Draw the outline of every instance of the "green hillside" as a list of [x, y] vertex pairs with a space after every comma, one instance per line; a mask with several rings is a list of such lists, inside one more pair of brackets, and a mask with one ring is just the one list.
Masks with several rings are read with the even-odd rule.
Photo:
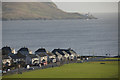
[[27, 20], [40, 19], [78, 19], [95, 18], [92, 16], [88, 16], [90, 17], [81, 14], [75, 13], [68, 13], [61, 10], [57, 8], [57, 7], [54, 3], [50, 2], [3, 2], [2, 5], [3, 11], [2, 15], [3, 13], [2, 18], [4, 20], [25, 20], [23, 19]]

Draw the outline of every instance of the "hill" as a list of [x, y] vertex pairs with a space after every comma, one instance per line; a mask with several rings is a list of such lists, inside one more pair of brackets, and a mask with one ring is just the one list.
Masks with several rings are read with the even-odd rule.
[[3, 2], [2, 5], [2, 15], [3, 13], [2, 18], [4, 20], [27, 20], [42, 19], [85, 19], [87, 18], [92, 19], [95, 17], [91, 16], [87, 16], [77, 13], [68, 13], [63, 11], [59, 9], [58, 8], [54, 3], [50, 2]]

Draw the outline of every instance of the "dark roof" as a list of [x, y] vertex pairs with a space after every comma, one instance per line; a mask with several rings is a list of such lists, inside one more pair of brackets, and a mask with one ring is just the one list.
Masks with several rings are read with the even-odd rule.
[[17, 51], [28, 51], [29, 53], [29, 49], [25, 47], [21, 48]]
[[73, 50], [71, 48], [71, 52], [72, 50], [76, 55], [77, 53]]
[[44, 48], [40, 48], [36, 51], [34, 52], [36, 53], [47, 53], [46, 49]]
[[65, 50], [70, 56], [72, 53], [71, 54], [70, 50]]
[[10, 59], [7, 55], [3, 55], [2, 58], [3, 59]]
[[27, 51], [18, 51], [18, 53], [20, 53], [24, 55], [29, 55], [29, 52]]
[[28, 55], [32, 58], [39, 58], [34, 54], [30, 54]]
[[2, 54], [4, 55], [8, 55], [6, 54], [12, 53], [12, 51], [10, 47], [7, 46], [2, 48]]
[[49, 56], [53, 56], [54, 54], [50, 52], [48, 52], [47, 55]]
[[62, 51], [64, 50], [62, 49], [55, 49], [51, 52], [55, 54], [57, 53], [55, 52], [57, 52], [64, 56], [65, 55]]
[[48, 56], [46, 54], [42, 53], [38, 54], [37, 55], [41, 57]]
[[19, 53], [9, 56], [13, 59], [18, 59], [25, 58], [27, 57], [21, 54], [22, 53]]
[[65, 49], [55, 49], [51, 52], [57, 54], [54, 52], [57, 52], [64, 56], [65, 54], [62, 52], [66, 50]]
[[69, 52], [72, 51], [76, 54], [76, 52], [70, 48], [68, 49], [55, 49], [51, 52], [55, 54], [57, 54], [54, 52], [57, 52], [61, 54], [62, 55], [66, 55], [62, 52], [64, 51], [70, 55], [74, 53]]
[[30, 51], [28, 48], [24, 47], [20, 49], [19, 48], [18, 53], [20, 53], [24, 55], [29, 55], [29, 51]]
[[7, 47], [3, 47], [2, 50], [5, 50], [12, 51], [10, 47], [6, 46]]

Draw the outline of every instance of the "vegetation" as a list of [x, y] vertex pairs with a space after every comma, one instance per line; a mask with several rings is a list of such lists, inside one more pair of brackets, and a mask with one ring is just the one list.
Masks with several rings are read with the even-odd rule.
[[120, 60], [120, 58], [104, 58], [101, 60]]
[[57, 7], [54, 3], [50, 2], [26, 2], [28, 3], [24, 2], [3, 2], [2, 4], [3, 12], [2, 10], [3, 14], [2, 16], [3, 20], [29, 20], [42, 19], [46, 20], [47, 19], [83, 19], [88, 18], [90, 19], [95, 17], [92, 16], [88, 16], [90, 17], [77, 13], [68, 13], [61, 10], [57, 8]]
[[[106, 61], [102, 62], [92, 62], [80, 63], [66, 64], [62, 66], [53, 68], [44, 69], [40, 70], [36, 70], [27, 72], [22, 73], [24, 74], [20, 74], [6, 75], [2, 77], [5, 78], [117, 78], [118, 76], [118, 62], [116, 61]], [[105, 64], [100, 64], [103, 63]]]

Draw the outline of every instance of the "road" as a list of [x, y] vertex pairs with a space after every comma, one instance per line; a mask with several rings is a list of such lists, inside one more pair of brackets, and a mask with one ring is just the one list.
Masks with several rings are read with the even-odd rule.
[[[100, 61], [119, 61], [117, 60], [101, 60], [105, 58], [104, 57], [98, 57], [94, 58], [89, 58], [88, 60], [78, 61], [66, 61], [60, 62], [59, 66], [58, 63], [55, 63], [49, 64], [45, 66], [37, 67], [39, 66], [31, 66], [35, 69], [33, 70], [42, 69], [53, 67], [57, 67], [65, 64], [74, 63], [78, 63], [87, 62]], [[12, 70], [6, 73], [5, 75], [6, 75], [12, 74], [25, 72], [32, 71], [25, 68], [20, 68], [18, 69]]]

